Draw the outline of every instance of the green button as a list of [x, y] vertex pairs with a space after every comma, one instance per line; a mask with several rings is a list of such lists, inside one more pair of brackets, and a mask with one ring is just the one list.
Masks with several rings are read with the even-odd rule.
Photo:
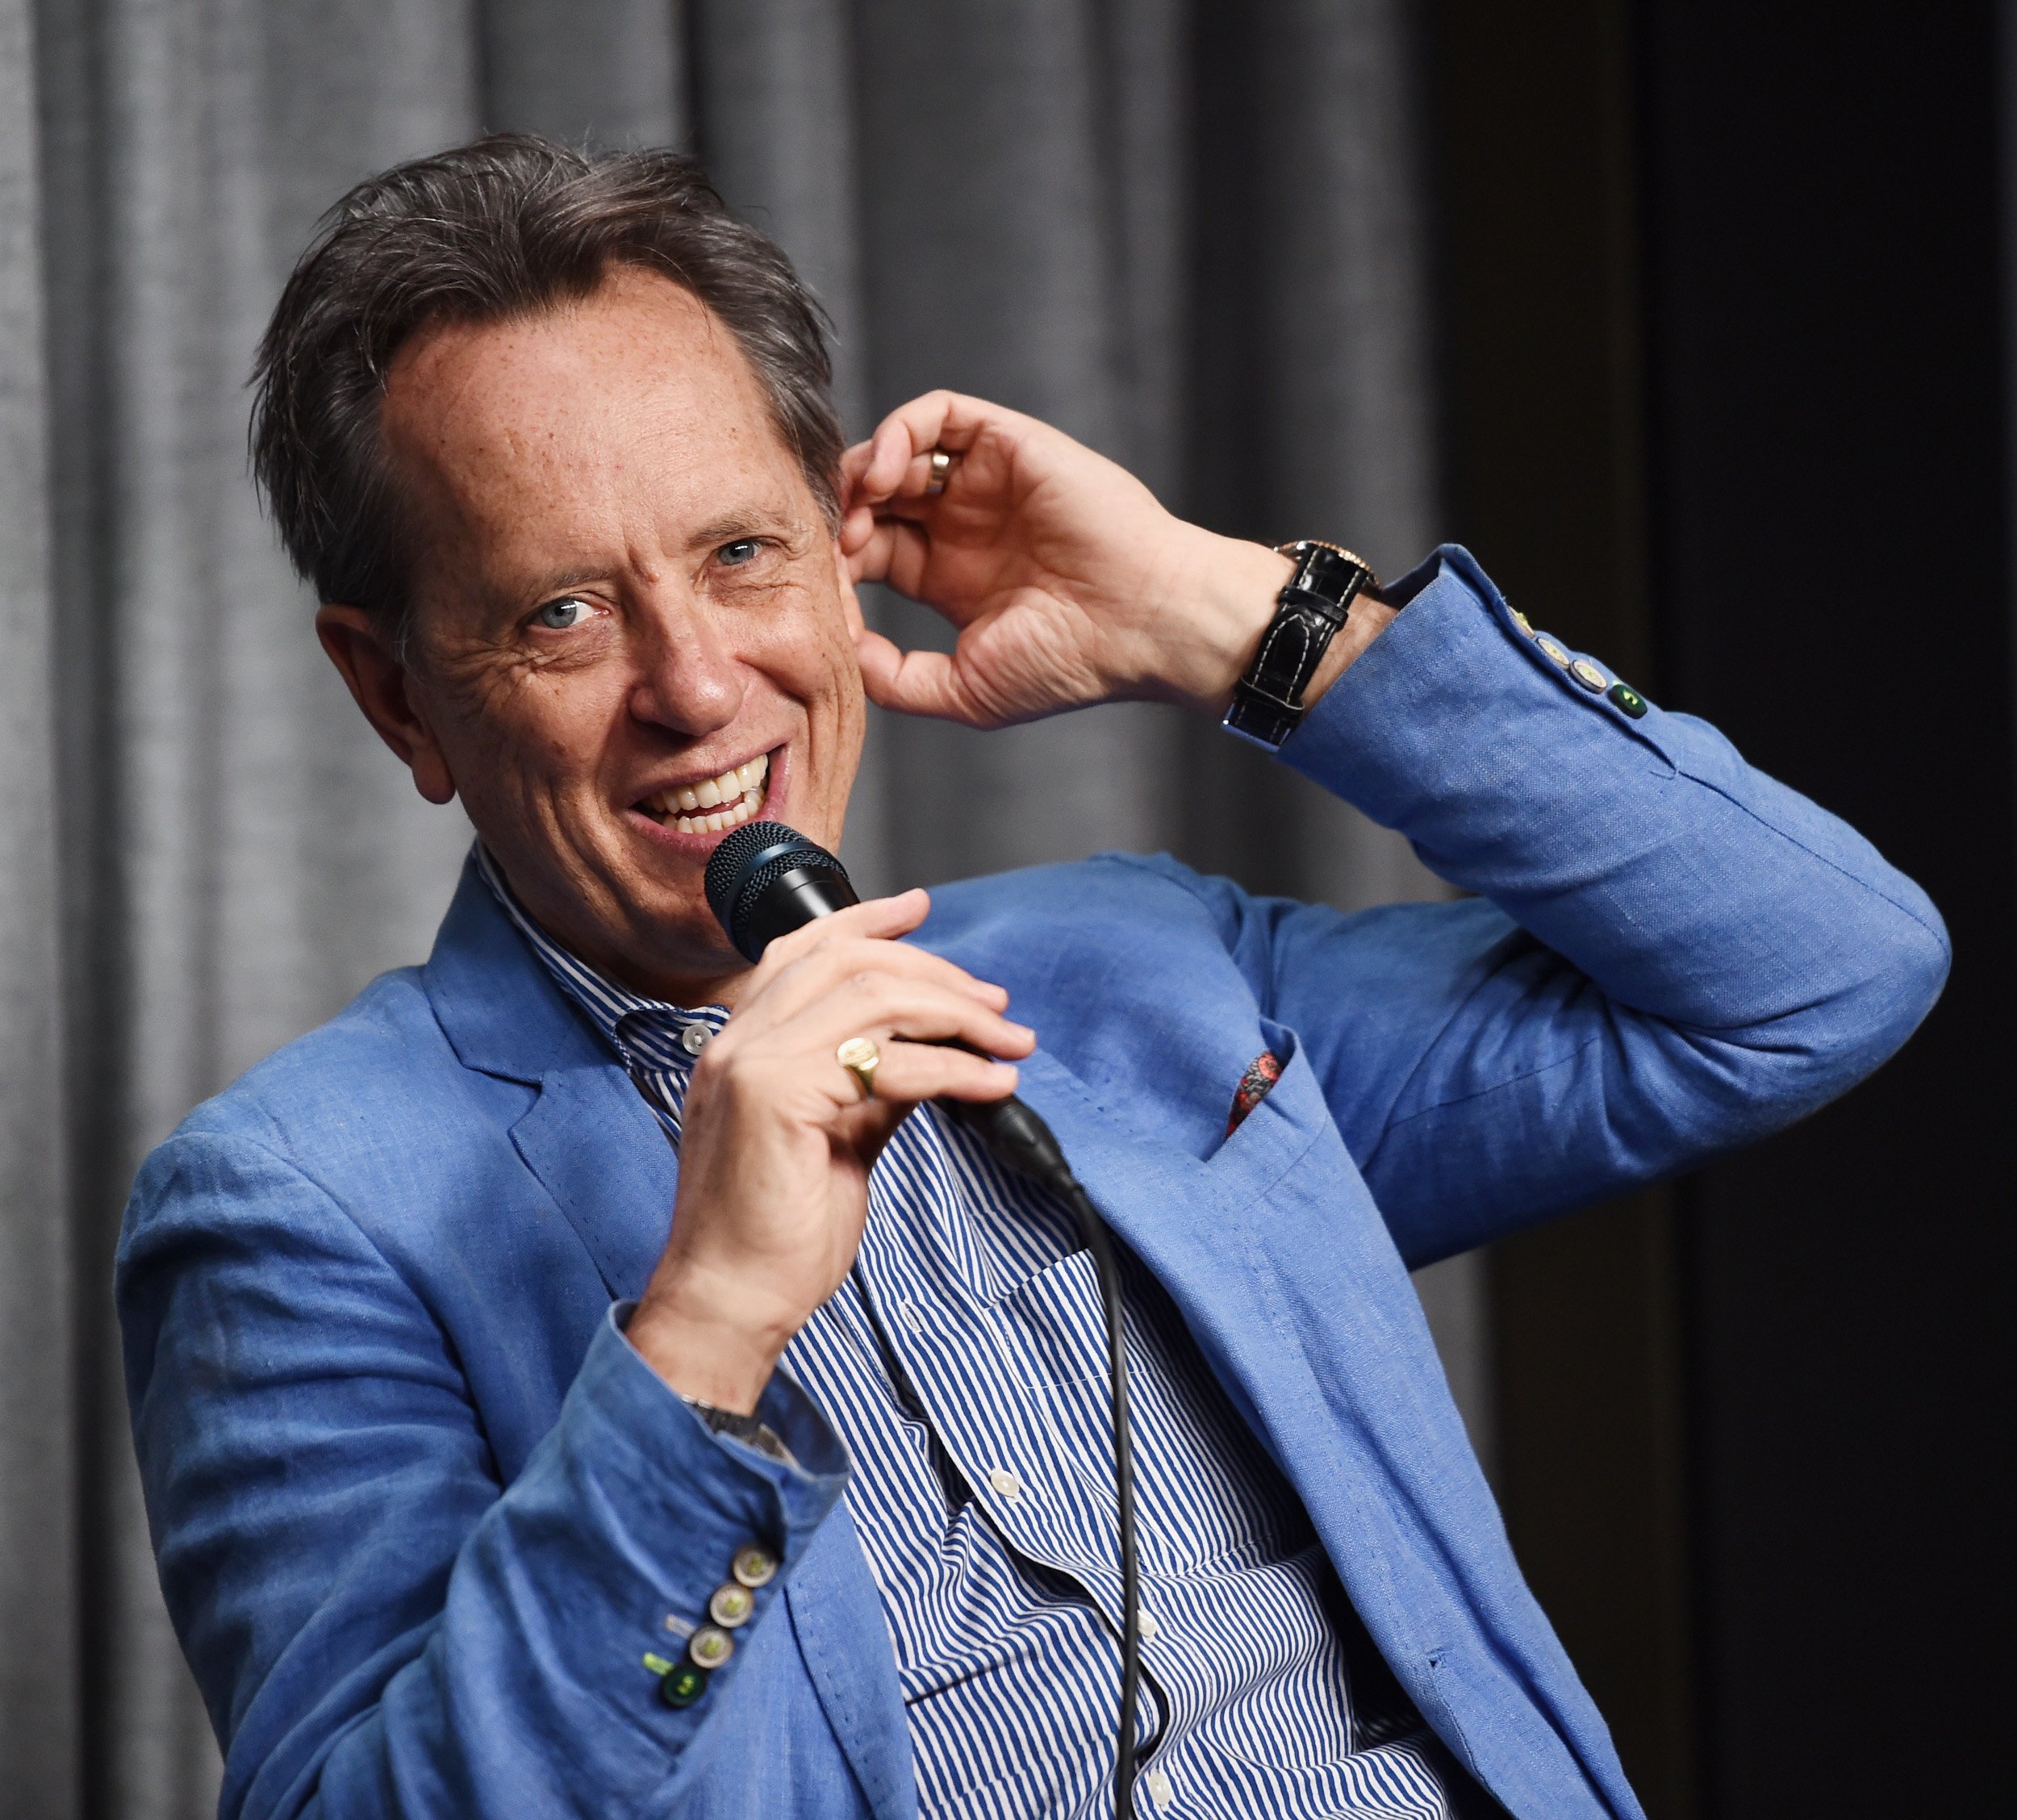
[[685, 1663], [674, 1667], [664, 1675], [660, 1683], [661, 1697], [666, 1705], [674, 1709], [683, 1709], [694, 1704], [705, 1691], [708, 1678], [705, 1671], [691, 1663]]
[[1645, 699], [1628, 685], [1621, 681], [1614, 683], [1607, 692], [1608, 699], [1630, 718], [1643, 718], [1648, 710]]

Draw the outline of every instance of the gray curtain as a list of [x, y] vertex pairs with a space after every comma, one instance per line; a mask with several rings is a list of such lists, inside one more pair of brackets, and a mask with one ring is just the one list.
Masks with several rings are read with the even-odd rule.
[[[122, 1197], [138, 1160], [199, 1098], [339, 1006], [374, 971], [424, 957], [469, 837], [458, 812], [425, 807], [349, 707], [245, 480], [244, 379], [261, 323], [317, 213], [361, 175], [492, 126], [699, 149], [729, 199], [787, 245], [832, 308], [850, 428], [918, 389], [950, 384], [1043, 415], [1131, 465], [1180, 510], [1242, 535], [1338, 535], [1389, 569], [1411, 561], [1437, 535], [1423, 213], [1405, 0], [0, 0], [0, 557], [12, 601], [0, 689], [12, 761], [0, 817], [0, 1807], [25, 1816], [198, 1816], [215, 1808], [216, 1752], [161, 1613], [128, 1451], [106, 1283]], [[1167, 848], [1255, 884], [1351, 905], [1437, 891], [1403, 846], [1229, 742], [1155, 709], [1130, 708], [992, 737], [879, 719], [848, 843], [863, 882], [883, 886], [1117, 847]], [[1460, 1262], [1424, 1281], [1460, 1397], [1484, 1422], [1478, 1278]], [[874, 609], [908, 634], [936, 636], [913, 608], [885, 600]]]

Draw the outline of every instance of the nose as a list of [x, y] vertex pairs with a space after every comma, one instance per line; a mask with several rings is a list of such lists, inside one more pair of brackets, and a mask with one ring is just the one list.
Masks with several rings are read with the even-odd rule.
[[637, 720], [668, 729], [686, 739], [699, 739], [731, 724], [740, 711], [748, 688], [746, 673], [732, 646], [701, 604], [690, 597], [668, 595], [654, 599], [641, 618], [638, 672], [630, 695], [630, 712]]

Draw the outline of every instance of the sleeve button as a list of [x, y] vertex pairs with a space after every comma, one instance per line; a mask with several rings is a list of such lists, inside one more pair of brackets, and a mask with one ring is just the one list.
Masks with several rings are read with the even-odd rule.
[[1565, 648], [1547, 634], [1538, 633], [1534, 636], [1536, 646], [1549, 661], [1564, 669], [1568, 667], [1572, 660], [1569, 653]]
[[704, 1692], [708, 1677], [706, 1671], [689, 1661], [669, 1668], [660, 1680], [660, 1694], [665, 1705], [680, 1709], [693, 1705]]
[[733, 1630], [748, 1622], [753, 1613], [754, 1601], [753, 1591], [733, 1580], [717, 1588], [709, 1600], [708, 1613], [715, 1625], [726, 1630]]
[[776, 1558], [766, 1550], [751, 1543], [737, 1551], [732, 1561], [731, 1570], [733, 1579], [744, 1587], [754, 1589], [766, 1585], [776, 1575], [779, 1564]]
[[712, 1624], [699, 1626], [687, 1643], [689, 1662], [704, 1671], [713, 1671], [725, 1664], [733, 1653], [736, 1646], [733, 1640], [726, 1631]]
[[1603, 693], [1607, 687], [1607, 679], [1603, 671], [1587, 659], [1577, 658], [1569, 666], [1569, 674], [1583, 687], [1594, 693]]
[[1629, 717], [1635, 719], [1644, 717], [1648, 704], [1640, 695], [1623, 682], [1620, 681], [1614, 683], [1607, 692], [1609, 699]]

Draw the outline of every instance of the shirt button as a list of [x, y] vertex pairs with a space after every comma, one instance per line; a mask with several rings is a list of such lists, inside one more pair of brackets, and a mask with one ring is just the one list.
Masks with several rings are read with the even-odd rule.
[[907, 1299], [900, 1303], [900, 1313], [905, 1325], [913, 1333], [921, 1334], [925, 1331], [925, 1323], [923, 1317], [912, 1301]]
[[680, 1039], [682, 1047], [690, 1056], [697, 1056], [710, 1040], [712, 1033], [709, 1026], [703, 1022], [696, 1021], [687, 1024], [683, 1031]]
[[1170, 1777], [1160, 1768], [1150, 1770], [1146, 1779], [1149, 1791], [1159, 1812], [1167, 1812], [1174, 1802], [1175, 1791]]
[[1138, 1614], [1138, 1628], [1140, 1637], [1145, 1640], [1154, 1640], [1159, 1634], [1159, 1626], [1152, 1612], [1145, 1608], [1139, 1608]]
[[1000, 1467], [990, 1470], [988, 1476], [989, 1485], [1000, 1496], [1012, 1502], [1019, 1501], [1023, 1492], [1022, 1482], [1013, 1471]]

